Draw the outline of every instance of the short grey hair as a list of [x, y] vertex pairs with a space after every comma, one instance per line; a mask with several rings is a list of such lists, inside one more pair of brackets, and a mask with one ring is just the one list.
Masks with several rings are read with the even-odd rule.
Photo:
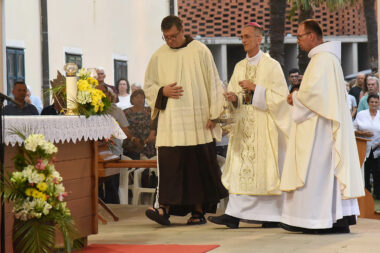
[[375, 80], [376, 81], [376, 85], [379, 86], [379, 79], [377, 77], [373, 76], [369, 76], [368, 78], [367, 76], [367, 81], [371, 80]]

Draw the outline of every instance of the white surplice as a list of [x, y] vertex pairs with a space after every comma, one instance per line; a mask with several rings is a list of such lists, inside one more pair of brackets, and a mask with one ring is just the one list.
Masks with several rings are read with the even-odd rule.
[[293, 226], [314, 229], [331, 228], [334, 222], [346, 216], [359, 215], [357, 197], [363, 196], [364, 190], [350, 112], [346, 101], [344, 80], [340, 62], [340, 44], [333, 42], [328, 42], [314, 48], [309, 53], [311, 60], [307, 68], [299, 91], [293, 94], [293, 105], [292, 125], [284, 167], [281, 180], [281, 190], [286, 191], [282, 212], [281, 222]]
[[[213, 130], [206, 128], [208, 120], [218, 119], [223, 109], [224, 98], [222, 85], [218, 73], [211, 51], [201, 42], [193, 40], [185, 47], [177, 49], [170, 48], [166, 43], [160, 47], [152, 56], [146, 70], [145, 79], [143, 88], [146, 96], [146, 100], [151, 108], [153, 120], [160, 112], [158, 120], [156, 143], [156, 147], [190, 146], [204, 144], [212, 142], [214, 138], [220, 142], [222, 135], [222, 131], [218, 123]], [[159, 90], [163, 87], [174, 82], [183, 88], [183, 95], [178, 99], [169, 98], [165, 110], [158, 110], [155, 105]]]
[[[252, 105], [244, 105], [241, 109], [244, 113], [244, 119], [239, 119], [230, 141], [226, 167], [223, 173], [222, 181], [230, 193], [229, 200], [225, 213], [243, 220], [256, 221], [280, 221], [283, 195], [278, 191], [280, 171], [282, 167], [285, 153], [287, 135], [282, 130], [287, 129], [286, 120], [281, 120], [281, 117], [276, 117], [278, 108], [283, 108], [285, 99], [287, 94], [286, 84], [279, 64], [268, 56], [259, 51], [259, 53], [253, 57], [245, 59], [247, 65], [257, 66], [257, 74], [255, 78], [256, 88], [252, 101]], [[252, 161], [250, 165], [252, 171], [247, 173], [244, 179], [248, 176], [252, 176], [254, 178], [250, 184], [246, 184], [237, 178], [242, 174], [238, 171], [244, 170], [244, 152], [257, 152], [258, 156], [251, 157]], [[229, 86], [232, 91], [237, 92], [239, 88], [238, 81], [244, 80], [247, 68], [243, 67], [244, 62], [242, 60], [235, 68], [234, 74]], [[250, 117], [255, 125], [251, 130], [242, 135], [240, 128], [243, 124], [241, 120], [245, 120]], [[248, 140], [241, 140], [243, 135], [249, 137], [256, 136], [247, 146], [239, 142]], [[269, 133], [253, 135], [257, 130], [259, 133], [261, 128], [270, 129], [268, 138], [265, 138]], [[265, 146], [270, 142], [270, 138], [276, 147], [272, 149]], [[250, 146], [259, 148], [259, 150], [250, 150]], [[262, 187], [254, 187], [257, 183]], [[267, 149], [267, 154], [261, 152]], [[281, 129], [276, 129], [275, 124]], [[258, 176], [265, 176], [270, 176], [267, 178]], [[269, 155], [273, 152], [276, 155]], [[256, 65], [260, 62], [260, 66]], [[270, 125], [273, 127], [266, 127]], [[263, 61], [260, 60], [264, 57]]]

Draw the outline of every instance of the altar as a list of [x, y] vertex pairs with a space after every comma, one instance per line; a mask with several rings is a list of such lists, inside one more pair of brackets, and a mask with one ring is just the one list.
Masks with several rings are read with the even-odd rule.
[[[47, 140], [54, 143], [58, 149], [55, 166], [62, 176], [64, 186], [68, 195], [65, 199], [78, 228], [80, 232], [80, 237], [86, 240], [88, 235], [95, 234], [98, 232], [97, 208], [98, 203], [97, 199], [98, 193], [97, 184], [97, 162], [98, 156], [97, 145], [97, 141], [106, 138], [113, 136], [120, 139], [127, 138], [116, 122], [111, 116], [94, 116], [87, 118], [83, 116], [5, 116], [4, 124], [5, 130], [5, 172], [13, 171], [13, 163], [12, 159], [16, 154], [18, 150], [17, 146], [22, 143], [22, 139], [15, 135], [11, 135], [10, 131], [16, 129], [27, 135], [34, 133], [43, 134]], [[5, 220], [6, 252], [12, 252], [12, 235], [13, 217], [10, 203], [5, 203]], [[62, 240], [58, 234], [57, 239], [57, 245]]]

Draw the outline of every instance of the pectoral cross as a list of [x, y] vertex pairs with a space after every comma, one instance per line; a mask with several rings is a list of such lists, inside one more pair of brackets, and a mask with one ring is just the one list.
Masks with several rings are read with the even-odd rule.
[[[252, 65], [247, 62], [246, 67], [245, 79], [251, 81], [253, 84], [256, 76], [257, 65]], [[252, 101], [254, 92], [249, 90], [245, 90], [243, 97], [243, 104], [252, 104]]]

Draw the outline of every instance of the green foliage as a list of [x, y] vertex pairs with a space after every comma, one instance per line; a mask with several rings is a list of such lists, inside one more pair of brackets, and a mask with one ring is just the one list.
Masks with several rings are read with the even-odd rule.
[[318, 7], [324, 4], [326, 4], [327, 8], [331, 11], [335, 11], [348, 5], [352, 5], [356, 3], [358, 0], [294, 0], [289, 0], [289, 2], [293, 2], [298, 8], [302, 6], [305, 10], [306, 10], [310, 9], [314, 7]]
[[64, 240], [64, 244], [65, 252], [70, 252], [73, 247], [75, 248], [75, 244], [74, 246], [73, 243], [72, 238], [77, 238], [79, 237], [79, 233], [71, 216], [63, 215], [58, 215], [55, 221], [59, 230], [62, 234]]
[[109, 97], [105, 97], [101, 99], [104, 104], [104, 107], [103, 111], [98, 110], [97, 112], [95, 111], [93, 106], [90, 104], [89, 103], [85, 104], [81, 104], [75, 101], [77, 107], [76, 111], [74, 111], [76, 114], [83, 115], [87, 118], [91, 116], [92, 115], [101, 115], [109, 113], [111, 108], [112, 104], [108, 98]]
[[36, 253], [44, 253], [51, 252], [54, 247], [55, 239], [55, 227], [51, 220], [45, 217], [40, 219], [33, 219], [25, 221], [22, 221], [15, 219], [14, 226], [13, 231], [14, 229], [13, 237], [14, 245], [16, 252], [29, 253], [31, 252]]
[[324, 4], [326, 4], [327, 8], [331, 11], [336, 11], [347, 6], [353, 5], [359, 1], [357, 0], [288, 0], [288, 2], [292, 4], [292, 6], [288, 14], [288, 19], [291, 20], [296, 14], [298, 9], [302, 8], [305, 10], [309, 10], [315, 8], [313, 7], [318, 7]]

